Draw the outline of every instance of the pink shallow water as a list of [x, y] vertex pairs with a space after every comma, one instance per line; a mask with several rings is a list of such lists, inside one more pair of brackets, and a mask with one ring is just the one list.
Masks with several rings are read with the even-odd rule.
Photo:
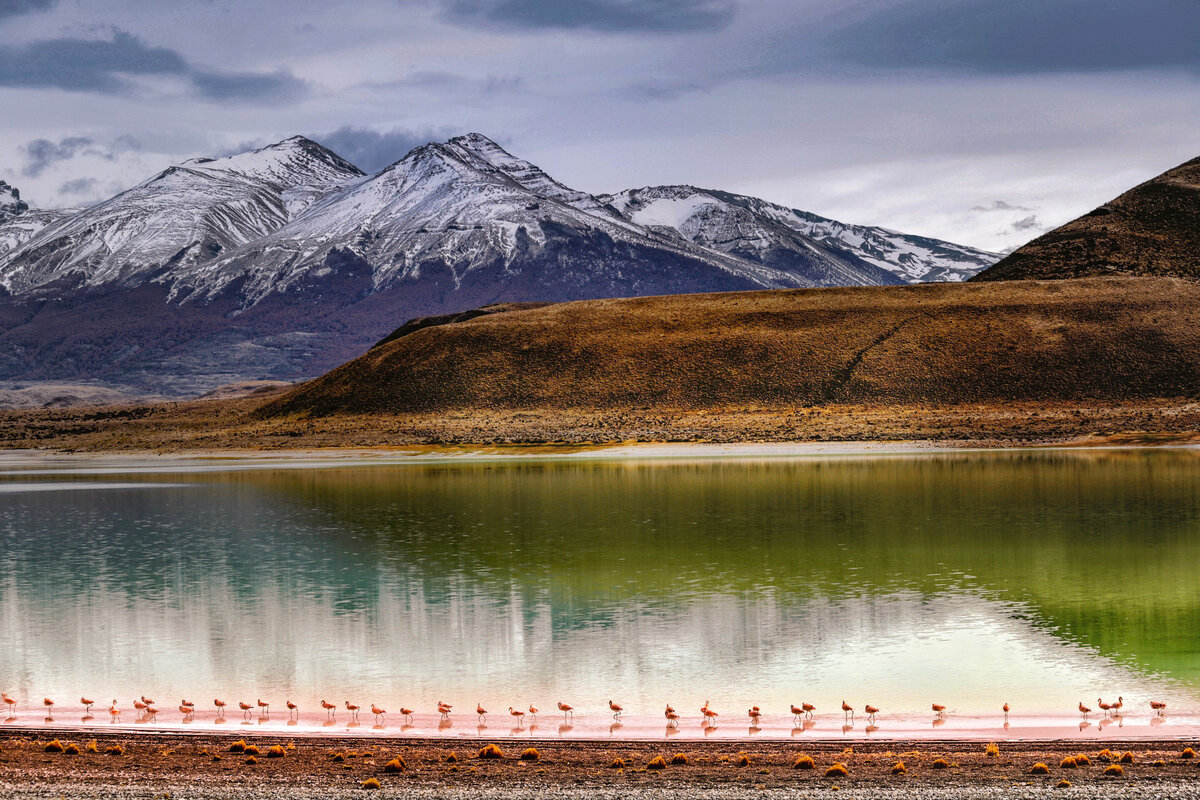
[[393, 714], [377, 720], [367, 711], [360, 712], [357, 722], [344, 709], [331, 716], [311, 711], [290, 717], [286, 712], [245, 716], [235, 709], [219, 720], [210, 709], [198, 710], [193, 719], [184, 720], [177, 709], [161, 710], [156, 716], [136, 716], [132, 709], [124, 710], [120, 720], [111, 720], [106, 708], [94, 710], [90, 718], [79, 708], [57, 710], [51, 719], [40, 709], [19, 710], [0, 722], [0, 730], [63, 732], [111, 731], [179, 733], [284, 734], [295, 736], [373, 736], [427, 738], [444, 738], [448, 740], [551, 739], [590, 741], [610, 739], [643, 741], [664, 740], [914, 740], [1013, 741], [1059, 739], [1098, 740], [1131, 739], [1200, 739], [1200, 716], [1192, 714], [1101, 716], [1010, 715], [1007, 725], [1001, 716], [948, 715], [938, 719], [929, 714], [879, 714], [872, 725], [862, 716], [852, 722], [836, 713], [818, 715], [797, 725], [788, 714], [764, 716], [758, 727], [752, 727], [739, 715], [724, 717], [714, 726], [702, 726], [699, 716], [682, 718], [677, 728], [667, 728], [660, 717], [625, 715], [618, 721], [609, 715], [581, 714], [572, 719], [545, 713], [517, 724], [505, 713], [490, 714], [481, 723], [474, 713], [452, 713], [447, 721], [434, 714], [414, 714], [410, 723]]

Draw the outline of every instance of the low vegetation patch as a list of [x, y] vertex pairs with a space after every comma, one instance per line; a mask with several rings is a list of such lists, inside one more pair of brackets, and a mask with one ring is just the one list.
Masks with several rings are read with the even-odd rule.
[[995, 742], [991, 742], [986, 746], [985, 751], [985, 755], [989, 757], [995, 757], [999, 755], [1000, 751], [998, 746]]
[[933, 769], [945, 769], [950, 766], [949, 762], [942, 758], [938, 758], [933, 761], [931, 765]]
[[666, 768], [667, 763], [663, 757], [660, 755], [651, 759], [647, 764], [646, 769], [653, 770], [661, 770]]
[[1119, 777], [1123, 775], [1123, 767], [1118, 764], [1112, 764], [1105, 769], [1103, 775], [1111, 777]]
[[1065, 769], [1074, 769], [1078, 766], [1076, 757], [1068, 756], [1061, 760], [1060, 764], [1060, 768]]
[[1065, 779], [1061, 779], [1056, 785], [1057, 788], [1068, 788], [1072, 785], [1070, 781]]
[[1085, 766], [1090, 766], [1091, 762], [1090, 758], [1085, 754], [1079, 754], [1074, 757], [1076, 762], [1076, 765], [1080, 767]]
[[523, 761], [538, 761], [540, 758], [540, 752], [535, 748], [530, 747], [522, 751], [519, 758]]
[[245, 740], [239, 740], [232, 743], [228, 748], [229, 752], [237, 753], [241, 753], [245, 751], [247, 746]]
[[736, 764], [739, 767], [746, 767], [750, 766], [750, 760], [747, 754], [740, 754], [739, 758], [737, 759]]
[[1033, 765], [1030, 770], [1030, 774], [1049, 774], [1049, 769], [1047, 765], [1043, 763], [1039, 762]]
[[286, 751], [282, 745], [272, 745], [267, 750], [265, 755], [269, 758], [277, 758], [286, 756]]
[[365, 780], [360, 783], [360, 788], [367, 790], [377, 790], [381, 789], [381, 782], [376, 778], [371, 777]]
[[841, 763], [835, 763], [825, 770], [825, 777], [843, 777], [848, 776], [849, 772], [847, 767]]
[[500, 748], [495, 744], [487, 744], [477, 753], [477, 758], [482, 759], [503, 759], [503, 754]]
[[334, 762], [345, 762], [346, 758], [345, 754], [338, 752], [331, 755], [331, 760]]
[[90, 753], [98, 753], [99, 749], [98, 744], [96, 740], [92, 740], [87, 744], [85, 748], [85, 752]]
[[792, 765], [794, 769], [811, 770], [815, 768], [815, 761], [808, 755], [801, 754], [797, 756]]
[[64, 753], [64, 746], [59, 740], [55, 739], [47, 743], [44, 747], [44, 752], [51, 753]]
[[124, 755], [125, 751], [124, 747], [119, 744], [114, 744], [107, 747], [104, 752], [106, 755], [115, 756], [120, 756]]
[[677, 753], [671, 758], [670, 764], [674, 766], [684, 766], [689, 763], [688, 756], [683, 753]]
[[63, 753], [67, 755], [78, 755], [81, 751], [79, 747], [74, 743], [69, 743], [64, 746]]
[[1180, 757], [1183, 759], [1192, 759], [1196, 757], [1196, 753], [1194, 749], [1190, 747], [1186, 747], [1182, 752]]
[[253, 755], [249, 755], [244, 761], [245, 764], [252, 765], [259, 763], [259, 761], [257, 757]]
[[899, 775], [906, 774], [907, 770], [905, 765], [902, 761], [898, 761], [891, 769], [891, 775]]
[[1134, 757], [1131, 751], [1126, 751], [1119, 757], [1119, 762], [1123, 764], [1130, 764], [1134, 763]]
[[624, 759], [619, 757], [615, 757], [610, 763], [608, 767], [616, 769], [623, 769], [626, 767], [626, 763]]
[[252, 756], [256, 756], [260, 754], [259, 748], [255, 745], [246, 745], [242, 752], [247, 755]]
[[402, 756], [398, 755], [387, 762], [384, 766], [384, 772], [391, 773], [395, 773], [400, 772], [406, 769], [406, 763]]

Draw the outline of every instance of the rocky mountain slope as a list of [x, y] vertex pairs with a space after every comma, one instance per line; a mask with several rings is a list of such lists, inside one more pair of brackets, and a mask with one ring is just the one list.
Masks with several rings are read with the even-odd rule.
[[1016, 250], [975, 278], [979, 280], [1054, 279], [1106, 274], [1161, 275], [1200, 278], [1200, 157], [1170, 170], [1136, 187], [1083, 216], [1045, 234]]
[[878, 229], [849, 226], [747, 197], [669, 186], [599, 197], [568, 187], [478, 133], [420, 146], [376, 175], [368, 176], [326, 148], [302, 137], [222, 159], [193, 159], [93, 207], [35, 222], [27, 209], [0, 228], [0, 330], [0, 380], [109, 380], [164, 393], [192, 393], [243, 380], [307, 378], [354, 357], [408, 318], [453, 313], [489, 304], [774, 288], [892, 285], [931, 279], [958, 280], [996, 257], [972, 249]]

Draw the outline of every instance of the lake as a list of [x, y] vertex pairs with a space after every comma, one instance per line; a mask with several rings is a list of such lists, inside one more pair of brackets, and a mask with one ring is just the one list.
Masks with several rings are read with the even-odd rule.
[[[1200, 730], [1200, 453], [1164, 450], [1054, 450], [760, 458], [613, 458], [409, 459], [271, 464], [237, 459], [148, 461], [0, 461], [0, 687], [19, 701], [9, 725], [111, 725], [107, 707], [115, 697], [125, 726], [237, 725], [455, 736], [884, 736], [977, 737], [1196, 735]], [[158, 717], [140, 719], [131, 703], [144, 694], [158, 701]], [[807, 725], [793, 721], [789, 706], [806, 700], [818, 709]], [[385, 719], [345, 711], [346, 702], [390, 709]], [[1124, 714], [1107, 718], [1095, 703], [1124, 697]], [[664, 727], [667, 702], [683, 716], [677, 733]], [[700, 725], [704, 701], [721, 714], [711, 730]], [[176, 707], [182, 697], [195, 701], [198, 712], [185, 721]], [[542, 710], [537, 720], [508, 715], [533, 704]], [[214, 697], [230, 703], [223, 724], [215, 718]], [[90, 720], [83, 717], [81, 694], [98, 701]], [[434, 711], [439, 699], [455, 705], [447, 722]], [[839, 707], [844, 699], [858, 710], [852, 728]], [[751, 728], [746, 709], [760, 706], [762, 722]], [[577, 709], [573, 721], [556, 710], [559, 700]], [[862, 710], [867, 703], [882, 709], [871, 725]], [[1165, 716], [1150, 712], [1150, 699], [1168, 703]], [[323, 698], [340, 707], [332, 717], [318, 707]], [[294, 719], [283, 707], [287, 698], [301, 706]], [[1075, 709], [1080, 700], [1095, 710], [1086, 719]], [[931, 702], [948, 706], [944, 718], [932, 715]], [[491, 713], [481, 722], [473, 711], [478, 702]], [[626, 710], [615, 720], [609, 699]], [[48, 718], [41, 698], [56, 700]]]

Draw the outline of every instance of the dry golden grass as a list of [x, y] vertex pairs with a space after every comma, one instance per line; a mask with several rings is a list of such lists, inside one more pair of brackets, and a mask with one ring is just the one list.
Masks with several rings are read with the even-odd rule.
[[381, 782], [376, 778], [372, 777], [360, 782], [360, 787], [365, 790], [377, 790], [381, 789]]
[[280, 745], [272, 745], [267, 750], [265, 754], [267, 758], [277, 758], [286, 756], [286, 751], [284, 747]]
[[1060, 769], [1074, 769], [1078, 767], [1077, 758], [1070, 756], [1066, 756], [1060, 762]]
[[532, 748], [527, 748], [521, 752], [519, 759], [523, 761], [538, 761], [540, 757], [539, 751], [535, 748], [531, 747]]
[[500, 748], [495, 744], [487, 744], [477, 752], [477, 758], [482, 759], [503, 759], [503, 754]]
[[893, 765], [891, 769], [891, 775], [901, 775], [907, 773], [907, 769], [902, 760]]
[[1123, 764], [1130, 764], [1134, 763], [1134, 756], [1132, 752], [1126, 751], [1119, 757], [1119, 762]]
[[1196, 753], [1194, 749], [1190, 747], [1186, 747], [1181, 753], [1180, 758], [1185, 759], [1192, 759], [1196, 757]]
[[945, 769], [950, 766], [949, 762], [942, 758], [937, 758], [932, 762], [931, 767], [934, 769]]
[[671, 758], [670, 763], [673, 766], [684, 766], [689, 763], [688, 756], [683, 753], [677, 753]]
[[58, 738], [47, 743], [43, 748], [44, 752], [51, 753], [63, 753], [65, 748]]
[[1039, 762], [1033, 765], [1030, 770], [1030, 774], [1049, 774], [1049, 769], [1047, 765], [1043, 763]]
[[801, 754], [796, 757], [792, 765], [794, 769], [809, 770], [814, 769], [816, 765], [814, 759], [807, 755]]
[[985, 751], [985, 755], [989, 757], [995, 757], [999, 755], [1000, 751], [999, 747], [995, 742], [991, 742], [986, 746]]
[[844, 777], [849, 775], [849, 770], [843, 763], [835, 763], [825, 770], [825, 777]]
[[230, 744], [228, 751], [235, 753], [241, 753], [245, 751], [247, 747], [245, 740], [239, 740]]
[[660, 755], [651, 759], [647, 764], [646, 769], [653, 770], [658, 770], [665, 769], [667, 765], [667, 761]]
[[401, 757], [397, 756], [386, 763], [383, 769], [385, 773], [396, 773], [404, 771], [406, 765], [404, 761]]
[[1107, 766], [1103, 773], [1105, 776], [1114, 777], [1119, 777], [1123, 775], [1124, 771], [1123, 767], [1118, 764], [1114, 764]]

